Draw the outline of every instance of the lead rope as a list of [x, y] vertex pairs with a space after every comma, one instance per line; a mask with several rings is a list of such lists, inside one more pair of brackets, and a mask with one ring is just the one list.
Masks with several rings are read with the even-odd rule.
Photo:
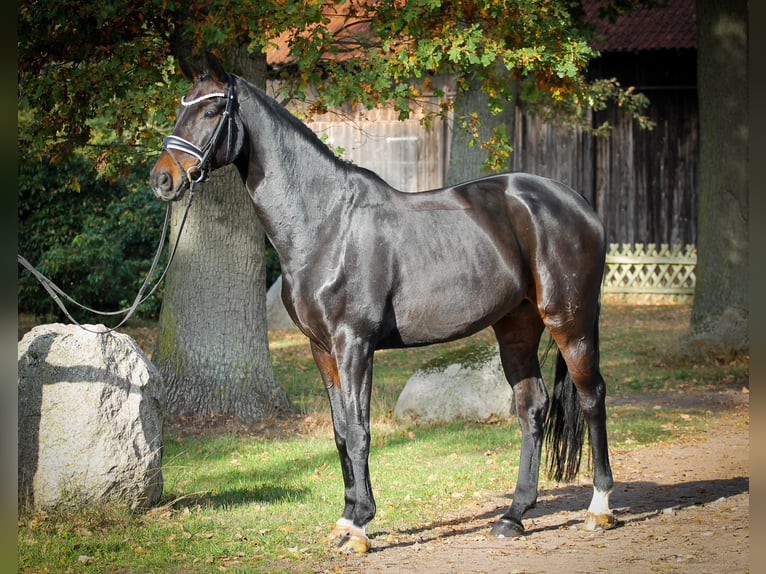
[[[55, 283], [29, 263], [21, 254], [17, 255], [18, 262], [22, 264], [41, 284], [70, 321], [88, 332], [99, 334], [105, 334], [116, 330], [126, 323], [140, 305], [154, 294], [165, 277], [174, 258], [191, 205], [194, 195], [193, 187], [196, 182], [190, 181], [187, 203], [175, 242], [169, 256], [168, 261], [162, 273], [148, 294], [143, 295], [155, 271], [163, 249], [170, 223], [170, 218], [172, 205], [169, 203], [167, 207], [160, 240], [149, 271], [133, 302], [129, 307], [116, 311], [107, 312], [95, 310], [76, 301], [59, 287]], [[97, 315], [105, 316], [126, 315], [116, 326], [102, 330], [94, 330], [78, 322], [71, 314], [61, 299], [61, 297], [80, 308]]]

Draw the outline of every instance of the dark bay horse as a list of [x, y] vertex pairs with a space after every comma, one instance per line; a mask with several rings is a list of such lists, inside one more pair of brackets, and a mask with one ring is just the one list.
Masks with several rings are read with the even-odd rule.
[[[599, 369], [598, 331], [600, 288], [605, 262], [605, 238], [602, 224], [584, 199], [565, 185], [522, 172], [494, 175], [447, 188], [415, 193], [400, 193], [371, 172], [338, 159], [306, 126], [255, 86], [223, 70], [219, 61], [209, 55], [203, 65], [182, 64], [182, 72], [193, 84], [178, 110], [177, 123], [150, 175], [154, 194], [166, 201], [179, 199], [191, 184], [205, 179], [210, 171], [232, 162], [238, 169], [270, 239], [279, 254], [283, 276], [282, 298], [292, 319], [310, 341], [311, 349], [328, 394], [345, 488], [345, 505], [333, 531], [342, 550], [364, 552], [370, 547], [365, 529], [376, 513], [368, 466], [373, 355], [377, 349], [423, 345], [463, 338], [491, 325], [496, 335], [505, 376], [512, 387], [522, 436], [518, 479], [511, 506], [494, 524], [490, 532], [497, 537], [515, 537], [523, 534], [522, 517], [536, 502], [543, 441], [548, 437], [551, 475], [558, 480], [571, 480], [578, 471], [586, 428], [590, 437], [595, 488], [584, 527], [591, 530], [611, 528], [617, 523], [608, 505], [613, 480], [608, 458], [604, 382]], [[546, 326], [559, 350], [551, 402], [542, 378], [537, 353], [541, 334]], [[269, 180], [268, 194], [258, 185]]]

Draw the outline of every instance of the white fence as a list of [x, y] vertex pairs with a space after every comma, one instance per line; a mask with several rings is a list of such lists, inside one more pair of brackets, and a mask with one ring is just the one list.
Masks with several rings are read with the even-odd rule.
[[604, 294], [640, 295], [646, 298], [673, 299], [683, 300], [693, 297], [696, 283], [696, 249], [694, 245], [676, 246], [635, 243], [637, 244], [610, 244], [606, 258], [607, 267], [602, 290]]

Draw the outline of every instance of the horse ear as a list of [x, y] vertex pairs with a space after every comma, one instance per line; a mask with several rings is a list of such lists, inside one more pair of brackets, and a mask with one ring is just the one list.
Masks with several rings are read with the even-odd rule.
[[205, 56], [207, 71], [213, 79], [222, 82], [226, 82], [226, 73], [220, 60], [216, 55], [210, 52], [206, 52]]
[[180, 58], [179, 61], [180, 66], [183, 76], [192, 83], [200, 76], [201, 72], [198, 67], [197, 67], [185, 58]]

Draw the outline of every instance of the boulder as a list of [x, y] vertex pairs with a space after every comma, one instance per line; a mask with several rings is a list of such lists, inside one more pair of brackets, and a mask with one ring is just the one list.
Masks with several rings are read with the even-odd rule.
[[421, 422], [447, 422], [455, 420], [484, 420], [495, 417], [508, 418], [514, 413], [512, 389], [504, 377], [498, 352], [491, 347], [476, 349], [470, 349], [461, 356], [451, 356], [418, 370], [407, 382], [397, 401], [394, 412], [395, 418], [399, 420]]
[[163, 418], [158, 399], [162, 377], [131, 337], [115, 332], [103, 333], [105, 327], [88, 325], [86, 329], [103, 331], [97, 334], [73, 325], [49, 324], [36, 327], [25, 335], [18, 346], [18, 481], [20, 502], [36, 508], [115, 501], [126, 502], [134, 508], [148, 507], [159, 501], [163, 485], [161, 462], [163, 438]]
[[287, 312], [281, 297], [282, 281], [281, 274], [268, 290], [266, 299], [267, 313], [267, 325], [269, 330], [298, 329]]

